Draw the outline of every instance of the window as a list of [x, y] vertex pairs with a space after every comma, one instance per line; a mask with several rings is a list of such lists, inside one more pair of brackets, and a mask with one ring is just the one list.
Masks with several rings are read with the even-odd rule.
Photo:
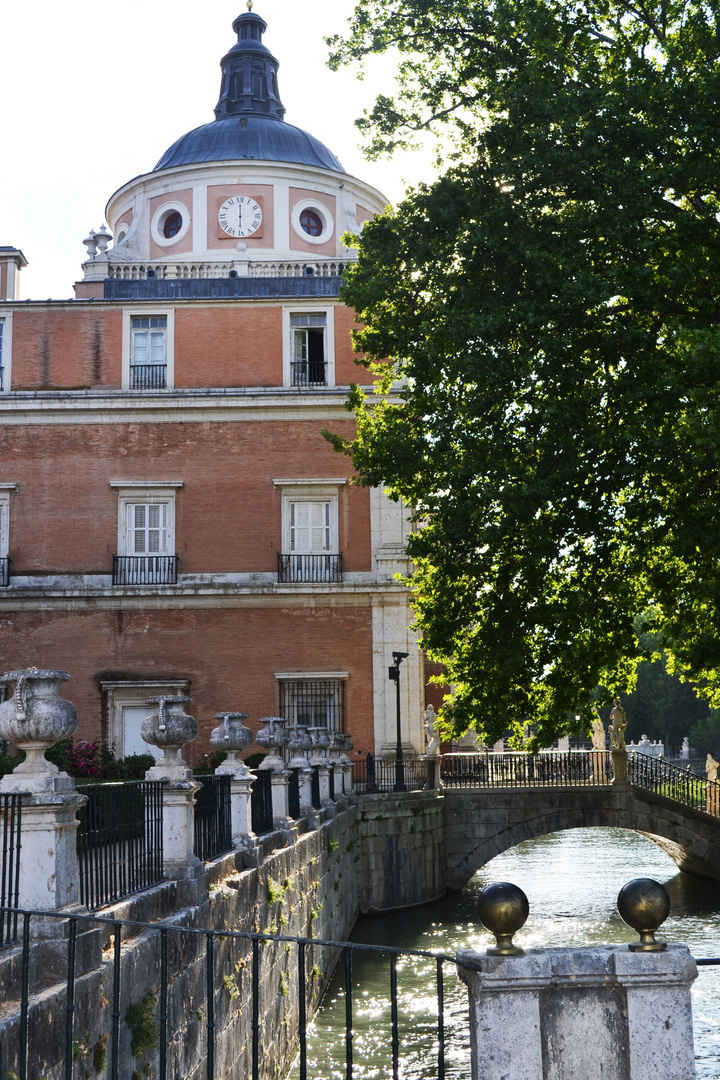
[[0, 393], [5, 392], [9, 392], [11, 387], [11, 354], [12, 332], [12, 318], [10, 312], [6, 316], [0, 317]]
[[325, 727], [331, 730], [344, 730], [344, 684], [345, 672], [342, 678], [325, 679], [278, 675], [280, 694], [280, 715], [291, 725], [303, 725], [309, 727]]
[[123, 388], [134, 391], [152, 391], [173, 389], [174, 315], [172, 310], [164, 311], [160, 310], [138, 311], [124, 312], [123, 333]]
[[327, 318], [325, 313], [291, 314], [292, 340], [292, 363], [291, 386], [311, 386], [328, 385], [327, 370], [326, 330]]
[[342, 557], [339, 551], [338, 528], [338, 486], [345, 483], [344, 479], [334, 480], [274, 480], [274, 486], [283, 488], [282, 505], [282, 550], [278, 555], [278, 580], [285, 583], [302, 582], [329, 583], [342, 581]]
[[0, 490], [0, 587], [7, 587], [9, 583], [10, 560], [8, 556], [9, 548], [9, 523], [10, 495], [9, 490]]
[[113, 560], [113, 585], [168, 585], [177, 583], [177, 557], [174, 552], [175, 489], [183, 485], [179, 482], [157, 485], [129, 485], [112, 481], [111, 486], [120, 488], [118, 535], [118, 551]]
[[178, 236], [183, 226], [183, 219], [181, 214], [177, 211], [171, 211], [165, 218], [162, 227], [163, 236], [168, 239]]
[[302, 230], [311, 236], [316, 237], [321, 235], [323, 231], [323, 222], [317, 213], [310, 209], [304, 209], [300, 215], [300, 223]]
[[148, 680], [131, 680], [104, 681], [99, 684], [107, 702], [108, 733], [107, 740], [117, 759], [137, 754], [151, 754], [156, 760], [163, 755], [158, 747], [144, 742], [141, 735], [142, 722], [156, 707], [146, 704], [147, 698], [155, 696], [185, 694], [189, 688], [188, 679]]

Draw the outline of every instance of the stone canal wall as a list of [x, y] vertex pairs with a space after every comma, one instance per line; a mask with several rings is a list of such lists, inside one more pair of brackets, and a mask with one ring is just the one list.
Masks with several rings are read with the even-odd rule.
[[358, 806], [358, 844], [362, 870], [359, 881], [361, 912], [368, 913], [415, 906], [439, 898], [445, 891], [445, 853], [444, 798], [436, 791], [401, 794], [381, 794], [363, 797]]
[[[260, 945], [260, 1076], [272, 1080], [285, 1071], [295, 1051], [299, 1020], [298, 945], [272, 940], [275, 934], [345, 940], [358, 916], [359, 870], [355, 806], [283, 849], [268, 853], [260, 867], [233, 873], [232, 856], [211, 867], [209, 898], [197, 906], [172, 913], [175, 888], [170, 882], [100, 914], [105, 918], [167, 919], [165, 925], [268, 933], [268, 941]], [[225, 938], [213, 938], [214, 1018], [207, 1014], [207, 936], [173, 931], [167, 934], [168, 962], [167, 1075], [185, 1080], [199, 1080], [207, 1075], [208, 1019], [214, 1020], [215, 1076], [252, 1076], [252, 942]], [[157, 1075], [159, 1052], [160, 932], [151, 929], [128, 936], [122, 946], [120, 1021], [121, 1080], [140, 1080]], [[113, 1007], [112, 926], [79, 934], [75, 985], [74, 1080], [106, 1080]], [[65, 1080], [65, 1050], [67, 942], [57, 941], [32, 946], [28, 1080]], [[20, 1016], [20, 979], [19, 948], [0, 955], [0, 1078], [19, 1076]], [[307, 945], [305, 963], [309, 1011], [316, 1005], [336, 958], [330, 948]]]

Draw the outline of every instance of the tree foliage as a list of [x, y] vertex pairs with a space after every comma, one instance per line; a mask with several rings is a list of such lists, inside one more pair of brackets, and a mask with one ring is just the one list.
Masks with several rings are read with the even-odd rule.
[[371, 136], [371, 153], [409, 143], [424, 129], [451, 133], [452, 161], [438, 181], [412, 191], [396, 209], [366, 224], [342, 295], [365, 322], [356, 344], [379, 374], [380, 397], [353, 390], [348, 403], [358, 416], [357, 438], [345, 446], [364, 484], [383, 484], [412, 507], [421, 526], [411, 538], [417, 618], [429, 656], [446, 663], [453, 694], [442, 713], [458, 732], [474, 726], [491, 739], [530, 720], [545, 744], [579, 711], [585, 727], [599, 683], [612, 693], [632, 688], [637, 661], [649, 655], [633, 625], [640, 615], [676, 673], [695, 681], [714, 703], [720, 703], [720, 548], [718, 347], [720, 342], [720, 26], [717, 3], [601, 0], [359, 0], [348, 38], [330, 42], [335, 66], [393, 48], [399, 53], [397, 94], [381, 98], [360, 123]]

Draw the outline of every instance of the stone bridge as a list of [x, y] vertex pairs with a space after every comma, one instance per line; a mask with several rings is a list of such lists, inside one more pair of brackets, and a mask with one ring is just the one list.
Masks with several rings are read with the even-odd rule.
[[476, 872], [495, 856], [523, 841], [566, 829], [602, 826], [633, 830], [651, 840], [670, 856], [679, 868], [720, 882], [720, 818], [629, 782], [620, 785], [551, 787], [511, 786], [452, 789], [443, 790], [445, 828], [446, 884], [449, 889], [460, 890]]

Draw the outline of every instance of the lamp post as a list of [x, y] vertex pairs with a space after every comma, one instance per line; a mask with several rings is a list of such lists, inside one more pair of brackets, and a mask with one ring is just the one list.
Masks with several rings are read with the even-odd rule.
[[401, 792], [407, 790], [405, 783], [401, 730], [400, 674], [400, 666], [403, 660], [410, 654], [406, 652], [393, 651], [392, 655], [394, 663], [388, 670], [390, 680], [395, 682], [396, 688], [396, 762], [395, 766], [396, 780], [393, 790]]

